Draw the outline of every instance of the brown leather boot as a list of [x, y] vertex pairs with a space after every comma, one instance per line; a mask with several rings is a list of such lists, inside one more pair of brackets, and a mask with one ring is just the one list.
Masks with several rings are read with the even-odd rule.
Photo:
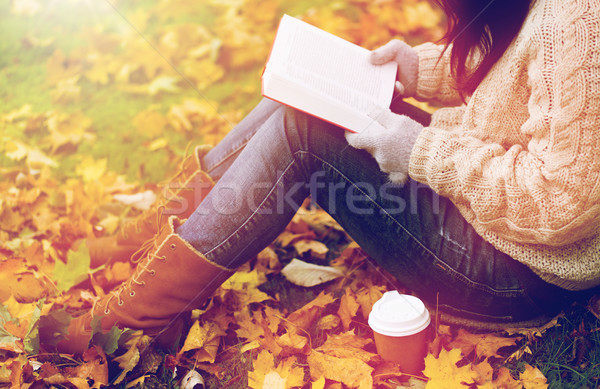
[[121, 328], [143, 329], [154, 335], [172, 324], [179, 313], [193, 310], [201, 306], [225, 280], [236, 271], [211, 262], [175, 233], [176, 228], [182, 223], [172, 215], [154, 242], [154, 246], [139, 263], [134, 273], [118, 288], [95, 303], [91, 311], [71, 321], [67, 337], [58, 344], [58, 351], [65, 353], [78, 353], [86, 350], [92, 334], [91, 322], [94, 317], [100, 317], [102, 330], [107, 331], [115, 325]]
[[193, 154], [185, 159], [179, 172], [164, 188], [162, 198], [150, 208], [134, 219], [124, 224], [115, 235], [87, 239], [86, 243], [90, 254], [90, 267], [95, 268], [103, 264], [129, 260], [135, 252], [139, 250], [143, 243], [155, 237], [161, 226], [167, 221], [162, 215], [175, 215], [181, 218], [189, 217], [215, 184], [208, 174], [202, 170], [201, 161], [210, 148], [206, 146], [197, 146]]

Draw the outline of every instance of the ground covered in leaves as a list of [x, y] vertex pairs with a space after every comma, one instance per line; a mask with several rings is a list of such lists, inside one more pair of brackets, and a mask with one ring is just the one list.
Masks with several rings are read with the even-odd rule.
[[[280, 16], [286, 12], [370, 49], [398, 36], [413, 44], [442, 37], [442, 15], [424, 0], [380, 1], [352, 0], [329, 1], [253, 0], [204, 1], [172, 0], [13, 0], [0, 3], [0, 101], [0, 338], [0, 385], [8, 387], [192, 387], [202, 380], [210, 388], [387, 388], [410, 387], [445, 388], [598, 387], [600, 372], [598, 301], [577, 305], [541, 329], [513, 329], [493, 334], [476, 334], [434, 323], [434, 336], [422, 376], [409, 378], [377, 355], [366, 319], [373, 303], [386, 291], [396, 287], [325, 213], [309, 207], [300, 212], [279, 239], [222, 286], [204, 309], [192, 312], [179, 344], [164, 350], [140, 332], [115, 330], [94, 336], [94, 345], [83, 355], [58, 355], [53, 350], [72, 314], [89, 309], [94, 302], [132, 272], [125, 262], [90, 271], [86, 247], [73, 245], [80, 238], [110, 234], [154, 200], [161, 182], [173, 172], [191, 145], [218, 142], [259, 99], [261, 72]], [[292, 276], [304, 272], [326, 282], [309, 286]], [[292, 263], [296, 271], [283, 270]]]

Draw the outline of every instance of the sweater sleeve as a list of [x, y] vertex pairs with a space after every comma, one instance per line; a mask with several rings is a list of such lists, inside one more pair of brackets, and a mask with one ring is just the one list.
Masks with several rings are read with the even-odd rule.
[[[597, 132], [600, 122], [600, 27], [598, 14], [586, 15], [584, 8], [570, 9], [562, 7], [552, 22], [544, 25], [533, 37], [522, 88], [530, 88], [527, 110], [529, 116], [518, 130], [523, 141], [509, 144], [495, 140], [493, 136], [479, 136], [490, 133], [477, 128], [487, 123], [472, 121], [468, 129], [456, 128], [451, 131], [433, 127], [425, 128], [420, 135], [411, 154], [409, 174], [416, 180], [427, 184], [438, 193], [451, 199], [470, 223], [480, 232], [491, 233], [503, 239], [519, 242], [560, 246], [578, 241], [597, 233], [600, 223], [600, 137]], [[497, 75], [492, 81], [488, 80], [485, 89], [490, 90], [503, 81], [502, 75]], [[498, 132], [515, 133], [515, 128], [502, 128], [497, 122], [494, 126]], [[484, 106], [469, 106], [476, 100], [474, 95], [467, 110], [492, 109]], [[502, 123], [512, 123], [508, 111]], [[499, 104], [488, 100], [489, 106]]]
[[418, 55], [418, 70], [416, 98], [423, 101], [433, 101], [448, 106], [454, 106], [462, 104], [462, 100], [459, 94], [453, 85], [453, 79], [450, 68], [450, 60], [451, 46], [444, 52], [444, 45], [438, 45], [431, 43], [425, 43], [414, 47]]

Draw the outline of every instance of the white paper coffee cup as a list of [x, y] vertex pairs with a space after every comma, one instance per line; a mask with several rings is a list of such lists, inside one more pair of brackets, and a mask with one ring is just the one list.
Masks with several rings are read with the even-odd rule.
[[367, 322], [374, 332], [375, 341], [378, 352], [383, 359], [399, 364], [404, 373], [415, 375], [422, 371], [429, 338], [430, 315], [423, 302], [415, 296], [401, 294], [396, 291], [385, 292], [382, 298], [374, 304]]

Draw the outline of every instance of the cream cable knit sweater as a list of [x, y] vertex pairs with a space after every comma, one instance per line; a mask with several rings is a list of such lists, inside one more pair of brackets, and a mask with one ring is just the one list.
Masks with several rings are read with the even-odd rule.
[[412, 151], [409, 172], [413, 179], [427, 184], [438, 193], [451, 199], [481, 236], [500, 250], [527, 265], [548, 282], [572, 290], [584, 289], [600, 284], [600, 0], [537, 0], [516, 39], [478, 87], [465, 106], [452, 86], [449, 68], [449, 50], [438, 60], [442, 47], [428, 43], [417, 47], [419, 62], [417, 99], [438, 101], [453, 108], [443, 108], [434, 113], [431, 125], [421, 132]]

